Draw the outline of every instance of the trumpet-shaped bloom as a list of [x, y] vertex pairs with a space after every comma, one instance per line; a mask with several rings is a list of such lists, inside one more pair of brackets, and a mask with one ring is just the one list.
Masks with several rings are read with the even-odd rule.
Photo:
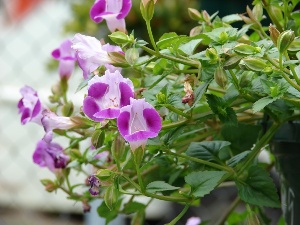
[[101, 122], [105, 119], [112, 119], [118, 117], [120, 112], [120, 108], [129, 104], [130, 102], [130, 98], [134, 96], [134, 88], [132, 83], [129, 79], [122, 76], [118, 70], [113, 73], [106, 71], [104, 75], [100, 77], [95, 75], [88, 83], [88, 96], [84, 99], [83, 106], [83, 112], [90, 118], [95, 121]]
[[78, 124], [75, 123], [68, 117], [59, 116], [49, 110], [43, 110], [42, 114], [43, 116], [41, 120], [43, 126], [45, 131], [48, 132], [52, 131], [53, 129], [57, 129], [66, 130], [74, 127]]
[[108, 29], [112, 32], [119, 30], [124, 32], [126, 31], [125, 24], [125, 18], [129, 12], [131, 8], [132, 4], [131, 0], [96, 0], [90, 11], [90, 16], [93, 21], [97, 23], [98, 23], [102, 22], [104, 18], [105, 19], [107, 23]]
[[134, 150], [140, 146], [144, 147], [147, 143], [147, 139], [156, 137], [161, 129], [162, 125], [161, 119], [158, 113], [153, 106], [146, 102], [145, 103], [145, 99], [138, 99], [138, 100], [131, 98], [130, 101], [130, 105], [121, 108], [119, 117], [117, 119], [117, 125], [120, 132], [124, 139], [129, 142], [132, 150]]
[[46, 141], [46, 139], [42, 139], [38, 142], [35, 150], [33, 154], [33, 161], [41, 167], [48, 167], [51, 171], [55, 172], [55, 170], [63, 168], [65, 168], [69, 159], [69, 157], [63, 153], [63, 149], [59, 144], [55, 143], [52, 142], [52, 138], [53, 137], [49, 138], [49, 134]]
[[76, 58], [75, 55], [75, 51], [71, 48], [72, 44], [71, 40], [69, 40], [67, 39], [61, 43], [60, 47], [52, 51], [52, 55], [54, 59], [59, 60], [59, 73], [61, 78], [65, 77], [68, 79], [72, 73], [74, 69], [75, 65]]
[[25, 86], [19, 90], [22, 96], [21, 100], [18, 102], [19, 114], [21, 114], [21, 122], [23, 125], [30, 121], [36, 123], [41, 124], [42, 112], [43, 108], [40, 101], [36, 91], [30, 87], [29, 86]]
[[107, 44], [106, 45], [102, 45], [99, 40], [93, 37], [80, 34], [76, 34], [73, 39], [72, 41], [73, 43], [72, 48], [76, 51], [76, 55], [79, 67], [83, 70], [83, 73], [84, 79], [87, 79], [89, 74], [93, 72], [100, 66], [106, 66], [111, 65], [110, 64], [114, 62], [112, 61], [108, 54], [108, 52], [122, 52], [122, 49], [120, 47]]

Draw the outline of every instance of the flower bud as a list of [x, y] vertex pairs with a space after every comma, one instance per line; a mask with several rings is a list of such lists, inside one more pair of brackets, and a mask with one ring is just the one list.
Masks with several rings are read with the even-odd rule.
[[219, 35], [219, 42], [223, 44], [227, 42], [229, 37], [227, 33], [224, 31], [222, 31]]
[[62, 110], [62, 112], [63, 116], [69, 117], [68, 116], [72, 115], [74, 108], [74, 106], [72, 102], [67, 102], [67, 103], [63, 105]]
[[128, 66], [128, 64], [126, 60], [125, 61], [125, 57], [124, 54], [123, 54], [119, 52], [108, 52], [108, 54], [110, 58], [112, 61], [112, 65], [117, 67], [121, 66], [119, 67], [124, 67]]
[[130, 37], [126, 34], [124, 32], [118, 31], [113, 33], [109, 35], [108, 35], [110, 39], [114, 42], [119, 45], [124, 44], [130, 43], [131, 41]]
[[112, 175], [113, 174], [111, 170], [107, 169], [99, 169], [96, 174], [97, 178], [99, 178], [99, 180], [104, 181], [110, 179]]
[[201, 21], [203, 19], [201, 13], [197, 10], [192, 8], [188, 8], [188, 13], [190, 17], [192, 20]]
[[265, 69], [266, 66], [267, 68], [267, 66], [266, 62], [259, 58], [255, 57], [247, 57], [242, 60], [241, 59], [240, 65], [244, 66], [249, 70], [257, 72], [259, 72]]
[[48, 192], [52, 192], [56, 190], [57, 189], [57, 185], [55, 185], [55, 184], [52, 180], [46, 179], [42, 179], [41, 182], [44, 186], [46, 191]]
[[126, 157], [126, 153], [125, 142], [124, 138], [120, 135], [117, 135], [113, 141], [111, 148], [112, 155], [115, 160], [118, 161], [125, 161]]
[[280, 33], [276, 28], [275, 26], [271, 25], [270, 24], [269, 29], [271, 39], [275, 46], [277, 46], [277, 41], [280, 34]]
[[237, 45], [232, 49], [238, 54], [243, 55], [252, 55], [260, 52], [261, 50], [261, 48], [260, 47], [256, 47], [246, 44], [242, 43]]
[[280, 54], [282, 54], [287, 50], [289, 46], [293, 41], [295, 37], [295, 35], [293, 31], [291, 30], [285, 30], [287, 31], [283, 31], [279, 36], [277, 42], [277, 47]]
[[140, 10], [143, 17], [145, 21], [150, 21], [152, 19], [154, 12], [154, 5], [156, 2], [156, 0], [142, 0], [140, 4]]
[[226, 72], [222, 67], [218, 67], [215, 71], [214, 76], [215, 81], [218, 85], [224, 89], [226, 87], [228, 80]]
[[250, 71], [247, 71], [243, 72], [240, 78], [239, 82], [239, 86], [242, 88], [244, 88], [250, 86], [252, 80], [254, 75], [254, 72]]
[[112, 186], [108, 187], [106, 191], [104, 196], [104, 200], [107, 206], [110, 210], [113, 210], [114, 209], [116, 204], [118, 200], [119, 195], [119, 191], [117, 189], [114, 185], [110, 185]]
[[92, 143], [92, 144], [96, 149], [101, 147], [103, 145], [105, 138], [105, 132], [101, 130], [96, 130], [93, 134], [91, 139]]
[[203, 10], [202, 12], [203, 20], [204, 18], [205, 22], [210, 23], [211, 21], [211, 19], [209, 15], [206, 10]]
[[160, 92], [156, 94], [156, 98], [159, 104], [165, 104], [167, 100], [166, 96], [164, 96], [166, 95], [161, 92]]
[[131, 48], [127, 50], [125, 54], [125, 58], [129, 65], [131, 65], [131, 66], [135, 64], [139, 57], [139, 54], [138, 49], [134, 48]]
[[253, 13], [253, 15], [257, 21], [261, 21], [263, 17], [263, 8], [261, 3], [259, 2], [256, 4], [255, 5], [252, 11]]
[[193, 28], [192, 28], [189, 35], [191, 36], [189, 37], [193, 37], [200, 34], [202, 31], [202, 26], [197, 26]]
[[243, 57], [241, 55], [237, 55], [233, 54], [235, 55], [230, 55], [230, 57], [226, 59], [223, 65], [223, 68], [226, 69], [233, 69], [238, 65], [240, 61]]
[[208, 48], [206, 51], [205, 55], [212, 61], [209, 62], [213, 64], [217, 63], [217, 62], [219, 58], [218, 54], [215, 48]]

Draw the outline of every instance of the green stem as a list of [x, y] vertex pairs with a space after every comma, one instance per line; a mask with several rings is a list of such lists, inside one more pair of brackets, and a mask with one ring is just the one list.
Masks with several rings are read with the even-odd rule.
[[141, 192], [144, 193], [145, 191], [145, 185], [144, 185], [140, 170], [139, 166], [135, 161], [135, 165], [138, 178], [138, 181], [141, 188]]
[[181, 154], [178, 154], [170, 151], [164, 150], [167, 154], [182, 158], [196, 162], [202, 164], [206, 165], [219, 170], [226, 171], [232, 174], [236, 172], [231, 168], [227, 166], [224, 166], [214, 163], [204, 160], [196, 158]]
[[226, 220], [230, 214], [237, 206], [240, 202], [240, 198], [237, 196], [235, 199], [223, 214], [215, 224], [218, 225], [223, 225], [226, 221]]
[[190, 203], [191, 201], [191, 199], [186, 198], [182, 197], [170, 196], [158, 195], [153, 193], [147, 192], [146, 192], [142, 194], [146, 195], [145, 196], [158, 199], [160, 200], [167, 201], [175, 202], [180, 203], [178, 202], [185, 203]]
[[233, 80], [235, 87], [239, 90], [238, 80], [234, 72], [232, 71], [234, 70], [228, 70]]
[[249, 165], [257, 156], [260, 152], [262, 148], [268, 144], [270, 140], [273, 136], [277, 130], [279, 128], [280, 124], [274, 122], [267, 132], [263, 135], [261, 139], [258, 141], [253, 149], [246, 160], [245, 163], [243, 163], [241, 167], [238, 171], [238, 175], [239, 175], [244, 172], [244, 171]]
[[170, 55], [163, 54], [159, 52], [154, 51], [151, 49], [145, 46], [141, 46], [141, 48], [150, 54], [157, 57], [168, 59], [172, 61], [177, 62], [182, 64], [187, 65], [198, 68], [199, 66], [199, 62], [194, 62], [178, 58], [174, 57]]
[[182, 210], [180, 214], [176, 215], [178, 216], [176, 217], [169, 223], [165, 224], [166, 225], [175, 225], [182, 217], [187, 211], [189, 209], [190, 205], [188, 204], [186, 205], [185, 206], [183, 210]]
[[123, 174], [122, 173], [122, 177], [127, 180], [130, 184], [140, 192], [142, 192], [140, 186], [127, 176]]
[[177, 114], [187, 118], [188, 120], [190, 117], [191, 116], [183, 112], [183, 110], [178, 109], [173, 106], [174, 105], [168, 104], [161, 104], [161, 106], [163, 106], [167, 108], [171, 111], [175, 112]]
[[146, 20], [146, 24], [148, 33], [149, 35], [150, 41], [152, 45], [155, 50], [155, 52], [157, 52], [158, 54], [159, 51], [157, 47], [154, 39], [153, 34], [151, 27], [150, 20]]
[[168, 129], [175, 128], [182, 125], [186, 124], [189, 120], [185, 119], [183, 120], [171, 123], [165, 124], [162, 125], [162, 130]]
[[[295, 66], [294, 65], [290, 65], [290, 69], [297, 84], [300, 85], [300, 80], [295, 70]], [[286, 50], [285, 52], [285, 56], [287, 60], [290, 60], [290, 58]]]

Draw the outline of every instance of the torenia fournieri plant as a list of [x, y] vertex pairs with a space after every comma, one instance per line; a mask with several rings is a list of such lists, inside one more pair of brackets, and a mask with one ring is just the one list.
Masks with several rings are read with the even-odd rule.
[[[187, 34], [165, 33], [156, 41], [150, 24], [160, 1], [146, 0], [140, 1], [140, 10], [149, 38], [148, 42], [135, 36], [133, 31], [127, 31], [125, 20], [131, 9], [132, 0], [96, 0], [90, 10], [90, 19], [100, 24], [105, 21], [111, 34], [99, 40], [94, 37], [78, 33], [72, 38], [63, 41], [52, 53], [53, 58], [59, 61], [60, 82], [51, 88], [50, 107], [41, 102], [36, 91], [27, 85], [20, 89], [22, 97], [18, 104], [22, 124], [33, 122], [43, 127], [45, 134], [38, 142], [33, 155], [33, 162], [53, 172], [56, 178], [41, 180], [47, 191], [63, 190], [70, 199], [82, 203], [84, 213], [90, 210], [89, 202], [97, 198], [105, 199], [98, 209], [99, 216], [106, 218], [107, 223], [120, 213], [133, 215], [133, 224], [143, 224], [147, 207], [151, 201], [142, 203], [135, 200], [139, 196], [184, 204], [183, 211], [167, 224], [176, 224], [183, 216], [190, 206], [197, 206], [201, 198], [218, 188], [233, 185], [238, 189], [236, 198], [226, 211], [220, 213], [219, 218], [211, 218], [214, 224], [220, 225], [225, 223], [231, 225], [246, 221], [250, 224], [267, 224], [264, 214], [265, 207], [281, 207], [276, 188], [269, 174], [275, 160], [266, 164], [259, 162], [258, 157], [263, 150], [270, 154], [268, 144], [272, 137], [283, 123], [299, 119], [300, 75], [299, 51], [300, 47], [298, 14], [294, 10], [298, 1], [255, 0], [252, 8], [247, 7], [244, 14], [233, 14], [221, 18], [216, 14], [210, 15], [204, 10], [188, 9], [191, 21], [196, 26]], [[84, 95], [82, 105], [75, 105], [68, 98], [68, 84], [76, 63], [82, 71], [83, 76], [78, 88]], [[80, 185], [72, 183], [68, 176], [73, 170], [87, 176]], [[242, 217], [233, 212], [237, 204], [244, 204], [246, 209]], [[263, 11], [267, 12], [271, 25], [267, 27], [261, 24], [266, 18]], [[201, 219], [192, 217], [186, 224], [201, 224]], [[59, 135], [68, 141], [61, 144], [54, 140]], [[233, 27], [237, 21], [245, 23], [241, 28]], [[122, 195], [131, 195], [128, 201]], [[86, 165], [92, 166], [93, 170], [87, 170]]]

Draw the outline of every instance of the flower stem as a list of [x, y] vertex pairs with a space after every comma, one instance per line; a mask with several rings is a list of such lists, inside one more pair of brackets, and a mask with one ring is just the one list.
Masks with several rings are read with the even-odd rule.
[[146, 20], [146, 25], [150, 40], [150, 41], [152, 45], [155, 50], [155, 52], [157, 52], [158, 54], [159, 51], [157, 47], [154, 39], [153, 34], [150, 23], [150, 20]]
[[181, 212], [181, 213], [176, 216], [178, 217], [175, 217], [170, 223], [164, 224], [167, 225], [175, 225], [182, 217], [187, 211], [189, 209], [190, 205], [188, 204], [186, 204], [184, 208]]

